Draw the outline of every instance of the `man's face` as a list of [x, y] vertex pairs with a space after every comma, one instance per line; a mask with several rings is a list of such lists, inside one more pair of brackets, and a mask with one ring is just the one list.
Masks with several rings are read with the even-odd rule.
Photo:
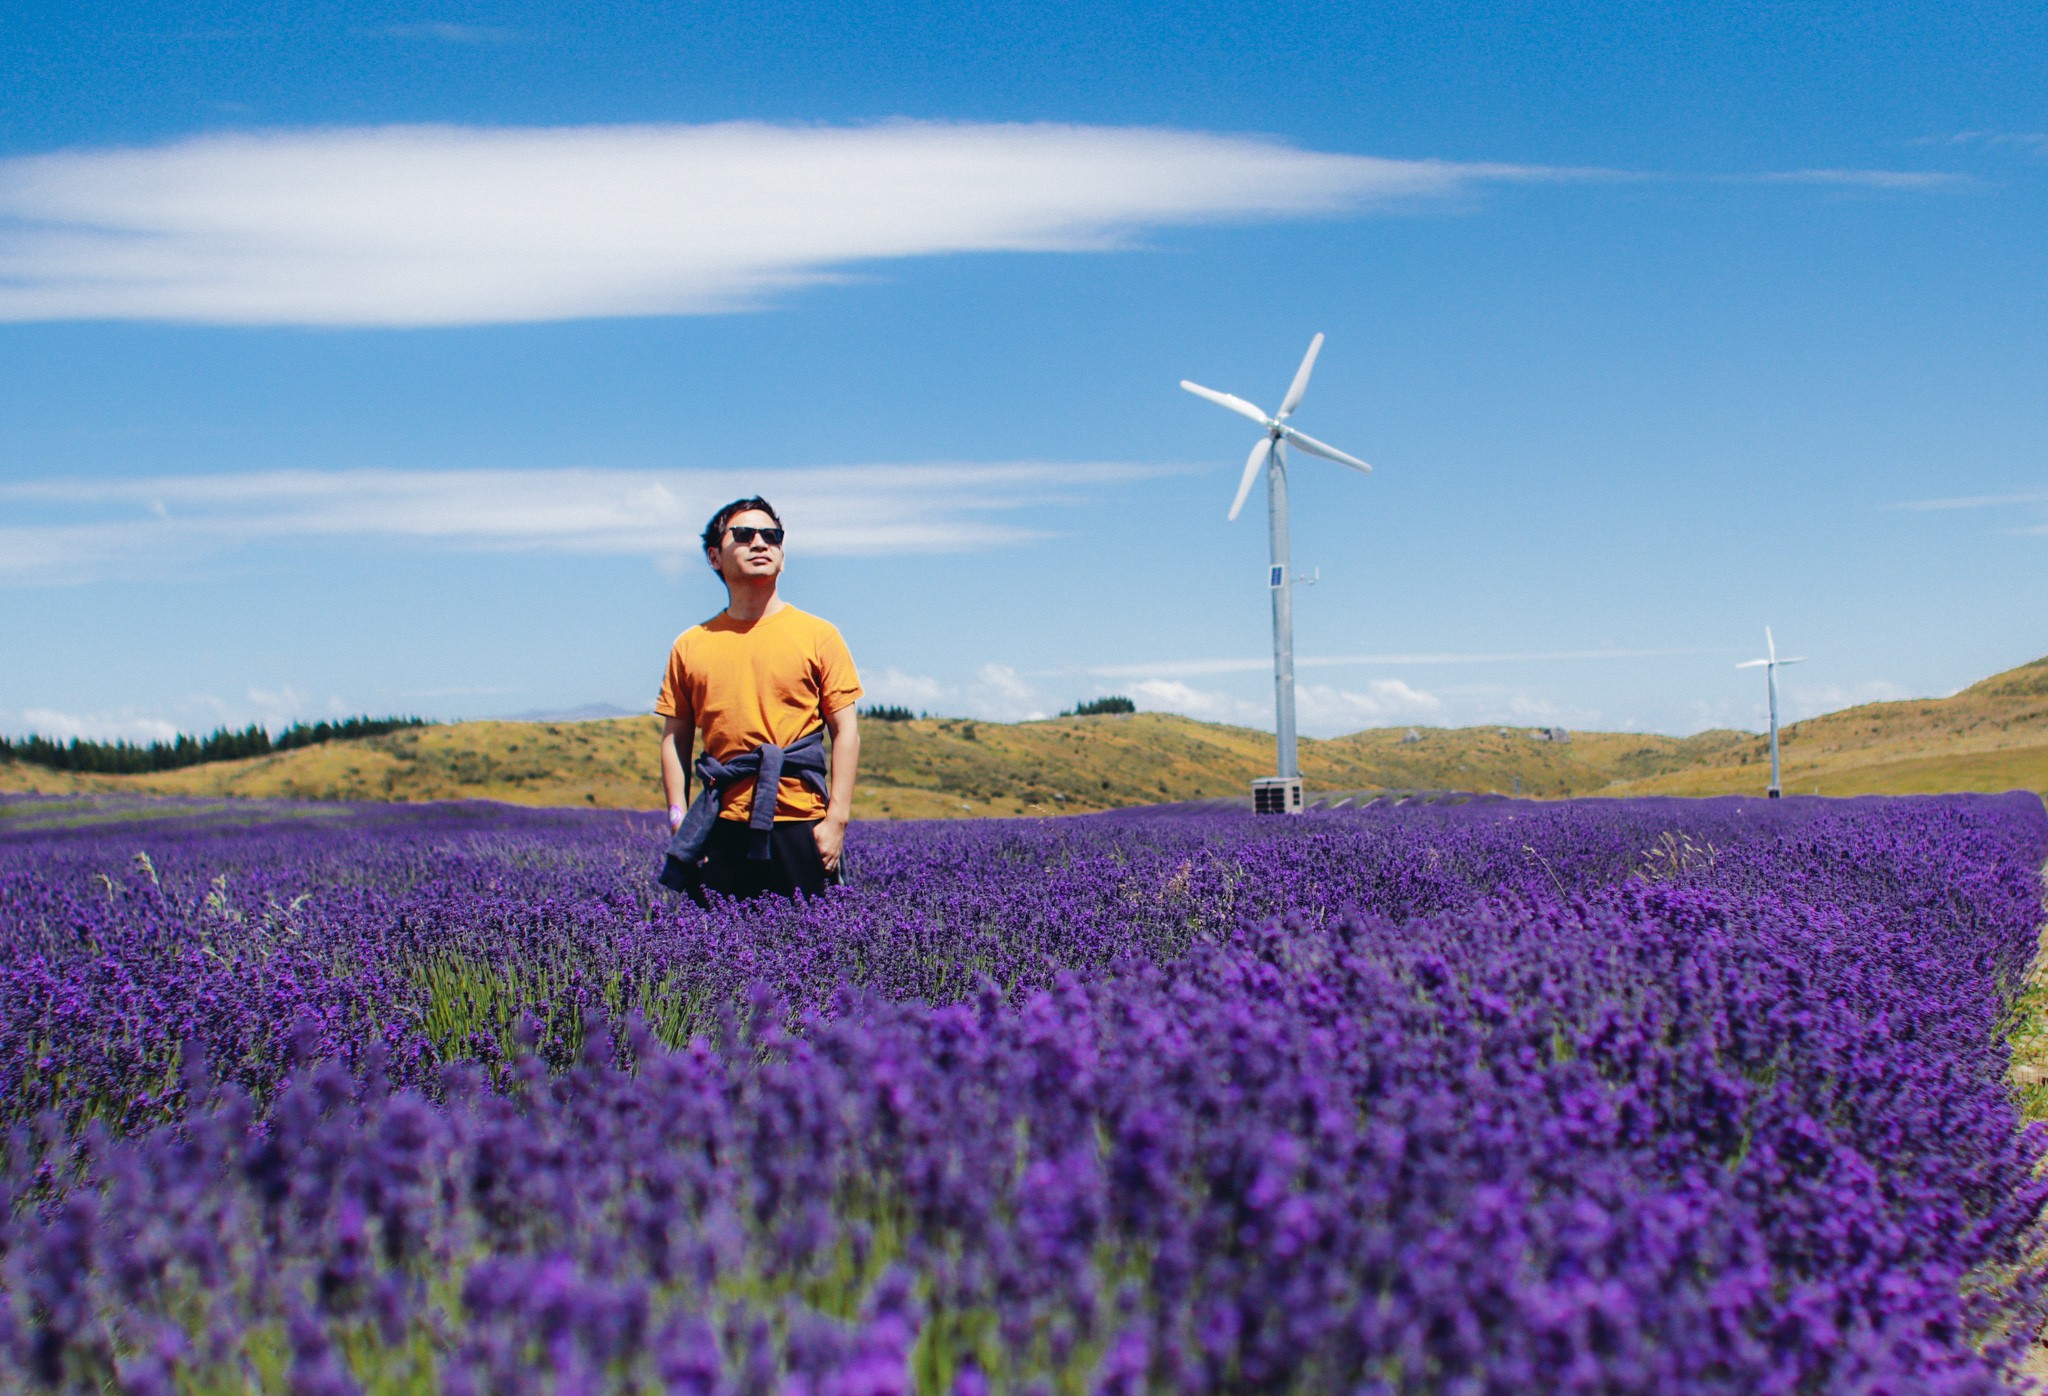
[[743, 576], [759, 578], [778, 576], [783, 567], [784, 554], [781, 546], [769, 543], [756, 532], [749, 542], [740, 542], [734, 535], [734, 529], [778, 529], [780, 525], [773, 517], [761, 510], [747, 510], [728, 518], [719, 546], [706, 552], [713, 565], [728, 582]]

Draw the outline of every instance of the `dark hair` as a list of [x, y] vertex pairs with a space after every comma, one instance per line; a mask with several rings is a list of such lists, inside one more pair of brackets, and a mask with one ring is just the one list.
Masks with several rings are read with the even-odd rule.
[[764, 499], [756, 496], [736, 500], [722, 507], [711, 518], [704, 530], [702, 537], [703, 548], [708, 552], [716, 550], [721, 545], [729, 520], [740, 513], [758, 510], [767, 514], [781, 527], [782, 521], [772, 505]]

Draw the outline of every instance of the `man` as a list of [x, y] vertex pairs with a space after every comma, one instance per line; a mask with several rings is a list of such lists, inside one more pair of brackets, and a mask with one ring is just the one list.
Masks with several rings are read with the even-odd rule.
[[[716, 512], [702, 534], [706, 559], [727, 587], [728, 604], [720, 614], [680, 635], [673, 647], [655, 711], [665, 717], [660, 752], [672, 837], [660, 881], [704, 903], [708, 891], [735, 897], [818, 895], [839, 881], [860, 748], [854, 704], [863, 692], [846, 645], [834, 626], [783, 601], [777, 591], [784, 563], [782, 522], [766, 500], [756, 497], [735, 501]], [[691, 758], [698, 730], [705, 749], [693, 768], [703, 785], [693, 805], [690, 800]], [[824, 737], [831, 733], [829, 782]]]

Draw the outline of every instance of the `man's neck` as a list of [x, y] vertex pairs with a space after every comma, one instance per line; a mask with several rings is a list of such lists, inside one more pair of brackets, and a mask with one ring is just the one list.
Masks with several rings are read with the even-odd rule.
[[732, 619], [742, 622], [754, 622], [775, 614], [788, 604], [780, 600], [775, 578], [764, 578], [757, 584], [745, 579], [738, 585], [728, 584], [729, 599], [726, 614]]

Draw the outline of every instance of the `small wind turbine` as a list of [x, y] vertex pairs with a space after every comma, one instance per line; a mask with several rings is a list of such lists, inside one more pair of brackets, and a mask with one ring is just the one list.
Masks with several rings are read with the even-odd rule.
[[[1307, 453], [1370, 474], [1371, 466], [1286, 424], [1303, 397], [1325, 336], [1318, 332], [1313, 339], [1276, 414], [1270, 415], [1246, 400], [1183, 380], [1180, 387], [1260, 424], [1264, 433], [1251, 451], [1227, 518], [1236, 520], [1261, 470], [1266, 471], [1268, 488], [1270, 563], [1268, 582], [1272, 598], [1278, 779], [1270, 783], [1255, 782], [1255, 807], [1266, 812], [1296, 812], [1302, 807], [1297, 751], [1292, 643], [1286, 448], [1290, 444]], [[1268, 804], [1267, 790], [1277, 796]]]
[[1781, 798], [1778, 711], [1775, 671], [1777, 667], [1804, 662], [1806, 657], [1777, 657], [1772, 631], [1766, 626], [1767, 657], [1739, 663], [1737, 669], [1762, 667], [1766, 670], [1769, 720], [1769, 743], [1771, 770], [1768, 798]]

